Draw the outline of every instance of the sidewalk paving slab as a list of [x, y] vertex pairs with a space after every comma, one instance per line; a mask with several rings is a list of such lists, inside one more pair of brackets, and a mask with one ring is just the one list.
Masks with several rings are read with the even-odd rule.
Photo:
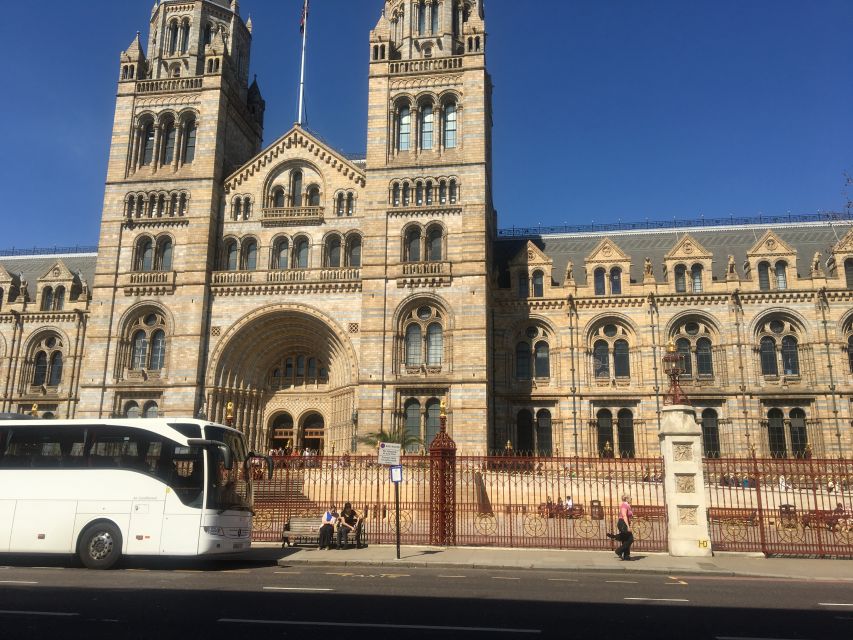
[[400, 560], [396, 560], [396, 548], [392, 545], [371, 545], [366, 549], [321, 550], [311, 547], [294, 547], [281, 550], [280, 566], [318, 565], [357, 567], [412, 568], [468, 568], [502, 570], [519, 570], [598, 571], [622, 573], [641, 573], [664, 574], [673, 576], [702, 574], [712, 576], [778, 578], [776, 579], [840, 581], [853, 583], [853, 559], [768, 558], [754, 554], [719, 553], [712, 557], [693, 558], [673, 557], [665, 553], [635, 552], [632, 562], [623, 562], [610, 551], [548, 550], [458, 547], [443, 548], [439, 547], [402, 546]]

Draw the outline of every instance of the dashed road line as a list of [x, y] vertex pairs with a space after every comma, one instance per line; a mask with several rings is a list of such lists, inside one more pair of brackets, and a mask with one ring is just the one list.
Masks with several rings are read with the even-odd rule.
[[836, 607], [853, 607], [853, 603], [818, 603], [819, 606]]
[[0, 615], [11, 615], [32, 616], [55, 617], [78, 617], [80, 613], [62, 612], [30, 611], [12, 610], [0, 610]]
[[0, 580], [0, 584], [7, 584], [36, 585], [40, 583], [34, 581], [12, 580]]
[[297, 587], [283, 587], [265, 586], [262, 590], [277, 591], [288, 591], [311, 592], [330, 592], [334, 590], [330, 588], [319, 588]]
[[467, 578], [467, 576], [461, 575], [438, 575], [439, 578], [454, 579], [463, 579]]
[[776, 638], [754, 637], [746, 637], [724, 636], [716, 636], [714, 640], [793, 640], [791, 639]]
[[613, 580], [607, 580], [606, 583], [615, 584], [637, 584], [639, 583], [635, 581]]
[[551, 578], [549, 578], [548, 581], [563, 582], [569, 582], [576, 583], [580, 581], [576, 579]]
[[301, 575], [301, 572], [292, 572], [280, 571], [276, 571], [273, 573], [280, 575]]
[[261, 620], [245, 619], [229, 619], [225, 618], [216, 621], [220, 623], [243, 624], [278, 625], [309, 627], [352, 628], [381, 629], [414, 630], [493, 633], [514, 634], [542, 634], [542, 629], [470, 627], [452, 626], [419, 625], [407, 624], [408, 625], [355, 623], [349, 622], [340, 623], [330, 622], [304, 621]]
[[497, 580], [509, 580], [516, 581], [520, 580], [520, 578], [514, 577], [494, 576], [490, 578]]
[[623, 600], [632, 601], [641, 601], [664, 602], [691, 602], [687, 599], [665, 598], [658, 598], [636, 597], [627, 597]]

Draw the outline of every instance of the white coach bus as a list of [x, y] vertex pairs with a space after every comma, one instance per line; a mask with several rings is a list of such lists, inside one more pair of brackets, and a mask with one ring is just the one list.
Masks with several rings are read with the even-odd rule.
[[236, 430], [195, 419], [166, 419], [54, 420], [0, 419], [0, 553], [75, 553], [88, 568], [105, 569], [112, 567], [122, 555], [187, 556], [241, 552], [250, 548], [253, 500], [252, 465], [258, 464], [247, 451], [243, 435]]

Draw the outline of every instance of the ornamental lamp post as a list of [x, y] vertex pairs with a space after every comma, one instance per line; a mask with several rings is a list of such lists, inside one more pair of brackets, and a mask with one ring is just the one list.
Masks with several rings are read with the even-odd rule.
[[664, 396], [664, 405], [685, 405], [690, 404], [680, 385], [679, 378], [685, 371], [682, 360], [682, 355], [678, 352], [674, 343], [670, 341], [666, 354], [662, 359], [664, 371], [670, 380], [670, 384], [669, 389]]
[[233, 427], [234, 417], [234, 403], [230, 401], [226, 404], [225, 417], [225, 422], [228, 427]]

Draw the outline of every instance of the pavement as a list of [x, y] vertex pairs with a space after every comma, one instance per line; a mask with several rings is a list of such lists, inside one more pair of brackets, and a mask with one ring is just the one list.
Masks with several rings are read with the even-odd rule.
[[[703, 574], [720, 576], [765, 577], [798, 580], [827, 580], [853, 583], [853, 559], [766, 558], [759, 554], [717, 553], [712, 557], [691, 558], [673, 557], [665, 553], [634, 552], [632, 562], [622, 561], [609, 551], [595, 551], [492, 548], [401, 546], [400, 559], [396, 559], [396, 547], [392, 545], [371, 545], [364, 549], [322, 550], [305, 546], [281, 549], [278, 566], [319, 565], [358, 567], [461, 568], [503, 569], [527, 569], [565, 571], [599, 571], [630, 574], [637, 573], [665, 574], [671, 576]], [[252, 547], [273, 547], [260, 544]]]

